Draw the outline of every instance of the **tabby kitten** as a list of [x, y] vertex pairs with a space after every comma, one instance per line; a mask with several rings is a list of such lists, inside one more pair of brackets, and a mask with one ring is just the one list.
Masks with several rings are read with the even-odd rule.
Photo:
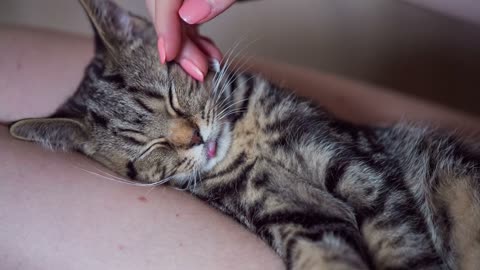
[[76, 93], [51, 117], [42, 119], [27, 119], [14, 123], [10, 129], [12, 135], [21, 139], [38, 142], [52, 149], [77, 150], [137, 183], [154, 184], [166, 183], [185, 189], [236, 219], [268, 243], [281, 257], [289, 269], [478, 269], [480, 262], [480, 151], [452, 137], [422, 128], [399, 126], [380, 128], [358, 126], [338, 120], [314, 104], [272, 84], [256, 75], [222, 72], [208, 75], [204, 83], [195, 82], [175, 64], [159, 65], [154, 28], [148, 21], [125, 11], [110, 1], [82, 0], [83, 5], [95, 30], [96, 49], [95, 54]]

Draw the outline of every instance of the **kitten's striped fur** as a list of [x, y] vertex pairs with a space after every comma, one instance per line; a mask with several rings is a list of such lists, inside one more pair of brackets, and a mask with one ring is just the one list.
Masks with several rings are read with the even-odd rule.
[[186, 189], [236, 219], [267, 242], [282, 257], [288, 269], [477, 269], [480, 265], [480, 150], [451, 136], [427, 129], [400, 125], [388, 128], [358, 126], [338, 120], [313, 103], [276, 86], [256, 75], [224, 72], [207, 76], [205, 83], [199, 83], [190, 78], [175, 64], [159, 65], [155, 34], [150, 22], [127, 13], [109, 1], [83, 0], [83, 4], [96, 30], [96, 53], [77, 92], [51, 118], [22, 120], [10, 126], [12, 135], [22, 139], [37, 141], [52, 148], [78, 150], [120, 174], [142, 183], [154, 183], [171, 176], [170, 184]]

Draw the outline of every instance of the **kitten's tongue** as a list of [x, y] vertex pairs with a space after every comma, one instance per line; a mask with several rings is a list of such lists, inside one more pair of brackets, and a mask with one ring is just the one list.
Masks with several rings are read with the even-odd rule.
[[208, 158], [212, 158], [216, 156], [216, 151], [217, 145], [215, 141], [209, 141], [207, 144], [207, 154]]

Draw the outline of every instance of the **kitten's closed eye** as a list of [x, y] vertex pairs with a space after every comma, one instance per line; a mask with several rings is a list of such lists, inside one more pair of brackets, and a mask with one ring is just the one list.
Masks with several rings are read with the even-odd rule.
[[137, 159], [141, 159], [148, 155], [150, 152], [157, 148], [161, 147], [166, 148], [170, 148], [172, 147], [166, 138], [159, 138], [151, 141], [146, 145], [140, 154]]
[[117, 133], [116, 131], [117, 136], [121, 137], [127, 141], [137, 145], [144, 145], [148, 143], [150, 139], [142, 132], [138, 130], [134, 129], [124, 128], [118, 128]]

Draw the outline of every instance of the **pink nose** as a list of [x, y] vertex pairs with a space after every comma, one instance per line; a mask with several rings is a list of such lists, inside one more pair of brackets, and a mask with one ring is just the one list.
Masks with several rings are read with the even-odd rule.
[[195, 129], [192, 136], [190, 143], [190, 147], [196, 146], [202, 144], [203, 144], [203, 140], [198, 129]]

